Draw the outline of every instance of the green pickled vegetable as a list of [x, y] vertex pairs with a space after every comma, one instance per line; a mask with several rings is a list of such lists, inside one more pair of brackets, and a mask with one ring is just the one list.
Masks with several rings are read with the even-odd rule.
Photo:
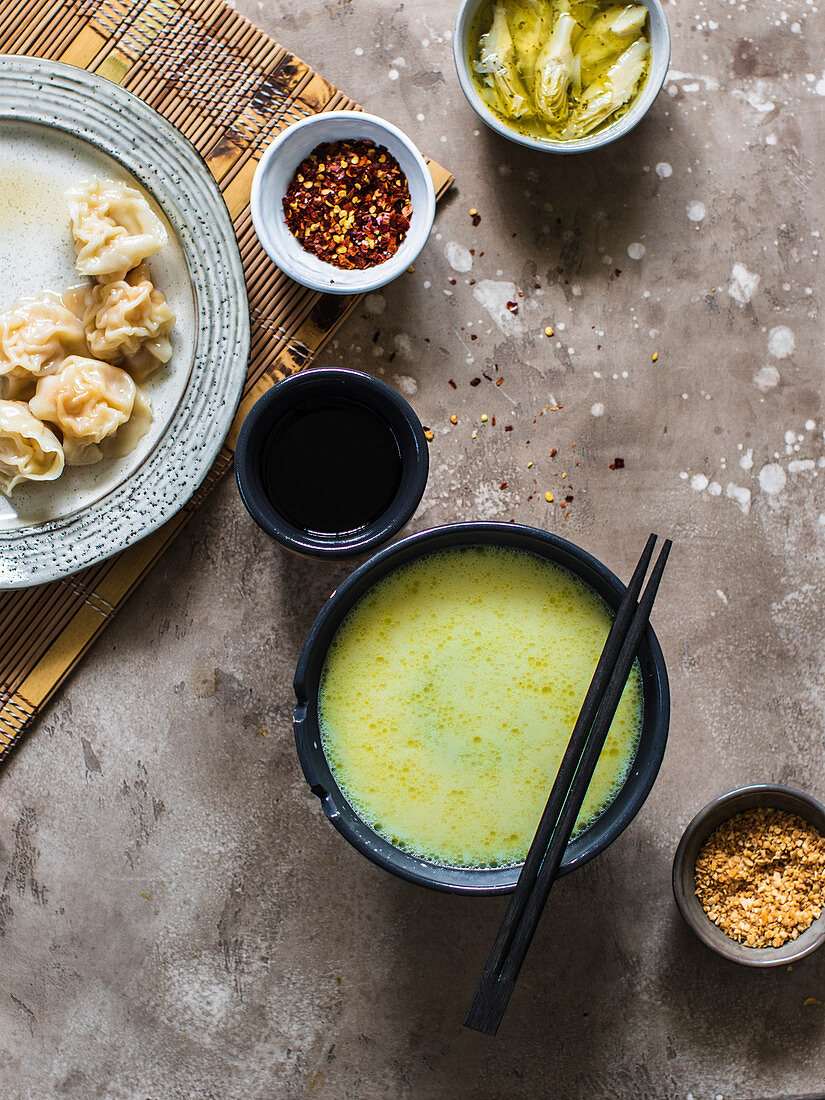
[[492, 105], [489, 92], [493, 93], [492, 99], [501, 105], [495, 108], [506, 117], [518, 119], [533, 111], [527, 91], [519, 73], [513, 41], [507, 22], [505, 6], [497, 3], [493, 10], [493, 21], [489, 31], [481, 37], [479, 57], [474, 66], [475, 72], [481, 76], [488, 94], [484, 96], [488, 104]]
[[543, 44], [549, 36], [552, 24], [552, 11], [548, 0], [512, 0], [505, 5], [507, 23], [510, 33], [519, 69], [527, 87], [532, 85], [535, 74], [536, 62]]
[[589, 85], [583, 93], [579, 105], [570, 120], [571, 135], [577, 137], [587, 135], [598, 128], [633, 96], [647, 64], [650, 50], [648, 42], [643, 39], [639, 39], [626, 49], [608, 70], [604, 78]]
[[574, 79], [573, 35], [580, 27], [569, 13], [562, 12], [555, 21], [552, 33], [539, 54], [536, 64], [534, 88], [534, 97], [537, 113], [550, 123], [562, 123], [569, 113], [570, 107], [568, 92]]
[[642, 34], [647, 17], [647, 9], [642, 5], [633, 5], [625, 8], [614, 8], [600, 14], [594, 19], [578, 41], [576, 52], [581, 62], [582, 83], [586, 86], [598, 79], [628, 45]]
[[471, 69], [478, 92], [495, 114], [520, 132], [541, 139], [561, 141], [579, 139], [613, 123], [624, 115], [645, 83], [651, 65], [647, 8], [641, 3], [616, 3], [609, 0], [498, 0], [481, 9], [471, 33]]

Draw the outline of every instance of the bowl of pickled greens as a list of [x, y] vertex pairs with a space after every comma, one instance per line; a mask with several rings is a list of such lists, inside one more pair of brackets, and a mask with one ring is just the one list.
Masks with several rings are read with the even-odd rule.
[[580, 152], [603, 146], [629, 131], [645, 114], [664, 83], [670, 59], [670, 33], [660, 0], [642, 0], [632, 3], [610, 0], [464, 0], [457, 15], [453, 38], [454, 57], [461, 87], [472, 107], [489, 126], [507, 138], [529, 146], [562, 153]]

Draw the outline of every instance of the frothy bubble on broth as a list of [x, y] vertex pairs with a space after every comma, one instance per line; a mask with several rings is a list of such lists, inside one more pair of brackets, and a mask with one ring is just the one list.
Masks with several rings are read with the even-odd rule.
[[[322, 744], [336, 782], [358, 816], [392, 844], [439, 865], [479, 868], [512, 865], [524, 859], [612, 621], [610, 610], [594, 592], [566, 570], [532, 553], [484, 545], [437, 551], [395, 570], [366, 593], [345, 618], [331, 644], [320, 679], [319, 710]], [[642, 719], [641, 677], [636, 664], [628, 682], [577, 825], [577, 832], [592, 824], [620, 790], [635, 756]]]

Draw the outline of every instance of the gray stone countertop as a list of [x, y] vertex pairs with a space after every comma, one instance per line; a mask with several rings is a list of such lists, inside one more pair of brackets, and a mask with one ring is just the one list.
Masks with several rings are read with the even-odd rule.
[[[684, 825], [709, 798], [747, 781], [779, 780], [825, 796], [823, 657], [825, 637], [825, 416], [822, 406], [824, 20], [814, 0], [667, 3], [675, 43], [670, 78], [645, 123], [616, 145], [589, 157], [557, 158], [526, 152], [482, 129], [457, 88], [449, 42], [453, 3], [237, 1], [239, 9], [361, 102], [399, 125], [458, 178], [414, 271], [364, 302], [318, 361], [372, 370], [404, 393], [433, 433], [430, 486], [410, 529], [469, 518], [513, 519], [564, 534], [626, 578], [650, 529], [676, 540], [654, 619], [672, 677], [673, 713], [669, 747], [658, 782], [638, 818], [603, 855], [557, 885], [497, 1040], [464, 1031], [460, 1022], [506, 902], [439, 895], [394, 879], [352, 850], [325, 821], [298, 768], [290, 728], [292, 668], [313, 616], [350, 567], [314, 565], [279, 550], [250, 521], [230, 480], [221, 485], [131, 599], [0, 775], [0, 1094], [5, 1098], [260, 1100], [279, 1097], [615, 1100], [749, 1100], [825, 1089], [825, 950], [790, 969], [759, 973], [724, 963], [691, 938], [671, 902], [670, 861]], [[504, 383], [468, 384], [485, 371]]]

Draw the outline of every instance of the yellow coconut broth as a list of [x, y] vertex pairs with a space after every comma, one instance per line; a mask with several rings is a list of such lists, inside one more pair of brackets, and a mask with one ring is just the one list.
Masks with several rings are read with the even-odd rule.
[[[524, 860], [612, 621], [608, 608], [594, 592], [563, 569], [531, 553], [475, 545], [435, 552], [392, 572], [361, 598], [337, 630], [322, 672], [319, 699], [322, 744], [337, 784], [357, 814], [387, 840], [411, 853], [441, 865], [471, 867], [506, 866]], [[577, 824], [577, 832], [595, 820], [621, 787], [634, 758], [641, 725], [642, 698], [639, 666], [634, 666]]]

